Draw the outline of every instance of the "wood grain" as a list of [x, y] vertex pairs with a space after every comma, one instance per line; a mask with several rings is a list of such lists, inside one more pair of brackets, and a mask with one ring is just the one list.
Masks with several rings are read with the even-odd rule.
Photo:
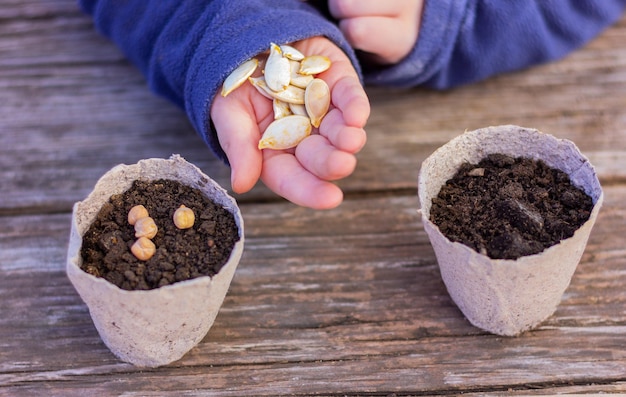
[[[515, 339], [489, 335], [471, 326], [450, 300], [441, 281], [433, 253], [415, 212], [414, 196], [352, 200], [339, 210], [318, 213], [284, 204], [243, 205], [247, 228], [247, 248], [217, 322], [203, 342], [174, 366], [145, 372], [117, 362], [99, 339], [87, 311], [63, 273], [64, 239], [68, 234], [68, 214], [0, 218], [14, 223], [14, 232], [3, 235], [0, 246], [4, 258], [18, 258], [28, 251], [35, 235], [47, 236], [34, 269], [32, 260], [14, 261], [12, 268], [2, 267], [4, 277], [0, 283], [2, 360], [0, 387], [21, 389], [26, 382], [30, 391], [40, 391], [51, 382], [58, 383], [60, 394], [88, 385], [95, 394], [158, 386], [158, 391], [175, 393], [182, 384], [192, 390], [207, 388], [206, 382], [219, 385], [219, 395], [257, 395], [298, 394], [305, 384], [307, 393], [363, 393], [375, 390], [414, 392], [461, 391], [549, 384], [581, 384], [622, 380], [626, 357], [622, 347], [626, 341], [623, 286], [626, 281], [621, 234], [626, 228], [625, 188], [606, 188], [607, 202], [593, 233], [587, 251], [557, 313], [538, 328]], [[115, 376], [115, 385], [89, 385], [90, 377]], [[175, 382], [156, 386], [157, 379], [166, 375]], [[317, 230], [305, 229], [301, 223], [314, 223]], [[603, 255], [594, 253], [603, 246]]]
[[[368, 89], [372, 106], [367, 146], [360, 154], [356, 174], [338, 183], [346, 192], [346, 203], [329, 212], [299, 208], [276, 197], [261, 184], [239, 197], [246, 228], [246, 249], [223, 306], [209, 335], [179, 362], [157, 369], [140, 369], [118, 361], [101, 341], [85, 306], [64, 273], [72, 204], [85, 197], [102, 174], [116, 164], [178, 153], [200, 167], [225, 187], [229, 187], [229, 169], [212, 156], [181, 110], [149, 91], [142, 76], [109, 41], [100, 36], [72, 0], [7, 0], [0, 8], [0, 313], [0, 396], [127, 396], [426, 395], [539, 395], [626, 392], [626, 244], [626, 46], [626, 18], [564, 60], [449, 91]], [[472, 326], [452, 302], [440, 277], [435, 256], [419, 219], [416, 186], [420, 164], [431, 152], [464, 130], [499, 124], [519, 124], [573, 140], [595, 165], [605, 191], [605, 203], [581, 261], [556, 313], [534, 330], [512, 339], [491, 335]]]

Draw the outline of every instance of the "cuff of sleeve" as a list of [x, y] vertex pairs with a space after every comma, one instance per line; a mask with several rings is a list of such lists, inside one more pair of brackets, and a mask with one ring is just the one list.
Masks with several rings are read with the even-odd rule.
[[206, 31], [191, 61], [185, 84], [185, 109], [192, 124], [218, 158], [228, 164], [228, 160], [218, 141], [218, 137], [210, 117], [211, 104], [218, 93], [224, 80], [232, 70], [245, 61], [267, 50], [271, 41], [279, 44], [288, 43], [316, 36], [323, 36], [327, 37], [346, 52], [361, 77], [361, 73], [355, 54], [337, 27], [316, 13], [308, 9], [275, 9], [270, 12], [250, 12], [250, 17], [234, 22], [221, 24], [216, 30]]

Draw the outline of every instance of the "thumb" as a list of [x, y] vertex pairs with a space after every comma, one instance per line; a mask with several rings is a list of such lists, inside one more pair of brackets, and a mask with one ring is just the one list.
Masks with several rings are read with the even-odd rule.
[[218, 96], [215, 100], [211, 111], [211, 115], [217, 134], [219, 142], [227, 157], [231, 167], [231, 185], [234, 192], [239, 193], [244, 193], [252, 189], [260, 177], [262, 166], [262, 155], [257, 146], [260, 134], [254, 114], [247, 111], [239, 102]]

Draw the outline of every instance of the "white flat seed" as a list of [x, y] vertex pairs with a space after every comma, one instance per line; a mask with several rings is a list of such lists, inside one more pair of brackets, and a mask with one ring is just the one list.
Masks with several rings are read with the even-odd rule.
[[281, 45], [280, 47], [282, 51], [284, 57], [285, 57], [291, 60], [298, 61], [299, 61], [305, 58], [304, 53], [303, 55], [300, 51], [289, 45]]
[[[246, 76], [252, 85], [264, 96], [273, 100], [274, 121], [269, 125], [258, 145], [259, 149], [271, 149], [282, 150], [295, 147], [310, 134], [313, 127], [319, 127], [330, 106], [330, 90], [328, 86], [323, 80], [314, 78], [316, 75], [329, 69], [332, 63], [327, 56], [315, 55], [307, 57], [293, 47], [286, 45], [281, 46], [271, 43], [269, 55], [264, 62], [252, 60], [254, 67], [249, 66], [244, 70], [246, 74], [236, 74], [223, 89], [226, 95], [245, 81]], [[262, 77], [251, 77], [260, 63], [264, 68]]]
[[243, 84], [252, 74], [256, 69], [259, 62], [255, 57], [243, 63], [232, 72], [225, 80], [222, 88], [221, 95], [225, 97], [234, 90]]
[[248, 79], [253, 86], [257, 89], [257, 91], [267, 98], [270, 99], [274, 99], [270, 93], [271, 91], [267, 85], [263, 76], [258, 76], [260, 77], [251, 77]]
[[258, 78], [249, 78], [249, 81], [265, 96], [271, 99], [278, 99], [284, 102], [298, 104], [304, 104], [304, 94], [305, 90], [301, 88], [290, 85], [284, 90], [279, 92], [276, 92], [270, 89], [267, 84], [265, 78], [260, 77]]
[[329, 69], [331, 65], [331, 61], [328, 57], [320, 55], [312, 55], [304, 58], [301, 62], [299, 73], [305, 75], [315, 75], [323, 72]]
[[258, 149], [269, 149], [282, 150], [291, 148], [296, 146], [305, 138], [311, 134], [311, 124], [309, 119], [305, 116], [291, 115], [272, 122], [265, 131], [258, 145]]
[[304, 104], [304, 94], [305, 90], [301, 88], [290, 85], [284, 91], [273, 93], [275, 94], [274, 98], [280, 99], [280, 100], [288, 103], [299, 104]]
[[322, 120], [328, 111], [331, 101], [330, 90], [327, 84], [323, 79], [316, 78], [306, 87], [305, 94], [305, 107], [312, 124], [316, 128], [320, 126]]
[[264, 71], [265, 79], [268, 87], [276, 92], [285, 90], [289, 84], [290, 80], [290, 69], [289, 60], [283, 56], [280, 47], [272, 42], [270, 49], [270, 53], [267, 60]]
[[284, 102], [277, 99], [273, 99], [273, 106], [274, 120], [279, 119], [288, 116], [292, 114], [292, 112], [290, 108], [290, 104]]
[[294, 61], [290, 61], [290, 65], [291, 69], [290, 74], [291, 78], [290, 79], [290, 84], [300, 88], [305, 88], [313, 80], [314, 76], [310, 75], [304, 75], [299, 73], [300, 66], [300, 62]]
[[301, 104], [289, 104], [289, 107], [291, 111], [294, 115], [299, 115], [308, 117], [308, 113], [307, 113], [305, 105]]

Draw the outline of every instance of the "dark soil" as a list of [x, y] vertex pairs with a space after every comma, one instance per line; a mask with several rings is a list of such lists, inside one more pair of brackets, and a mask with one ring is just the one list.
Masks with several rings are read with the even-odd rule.
[[[132, 187], [124, 193], [112, 196], [99, 212], [96, 219], [84, 236], [81, 251], [83, 261], [82, 268], [86, 272], [105, 279], [125, 290], [147, 290], [198, 277], [215, 275], [227, 261], [236, 242], [240, 239], [233, 214], [213, 202], [198, 190], [181, 184], [173, 180], [135, 181]], [[157, 249], [155, 255], [147, 261], [140, 261], [130, 252], [130, 247], [136, 239], [134, 235], [134, 227], [128, 223], [127, 216], [130, 208], [140, 204], [144, 205], [159, 228], [157, 235], [152, 239]], [[172, 220], [173, 212], [183, 204], [195, 212], [195, 222], [193, 228], [182, 230], [176, 228]]]
[[513, 259], [538, 253], [564, 239], [571, 237], [578, 228], [589, 219], [593, 204], [591, 197], [580, 189], [572, 185], [568, 176], [564, 172], [548, 167], [543, 161], [524, 158], [515, 158], [500, 154], [490, 155], [476, 165], [465, 163], [453, 178], [446, 183], [432, 203], [430, 219], [450, 241], [460, 242], [494, 259]]

